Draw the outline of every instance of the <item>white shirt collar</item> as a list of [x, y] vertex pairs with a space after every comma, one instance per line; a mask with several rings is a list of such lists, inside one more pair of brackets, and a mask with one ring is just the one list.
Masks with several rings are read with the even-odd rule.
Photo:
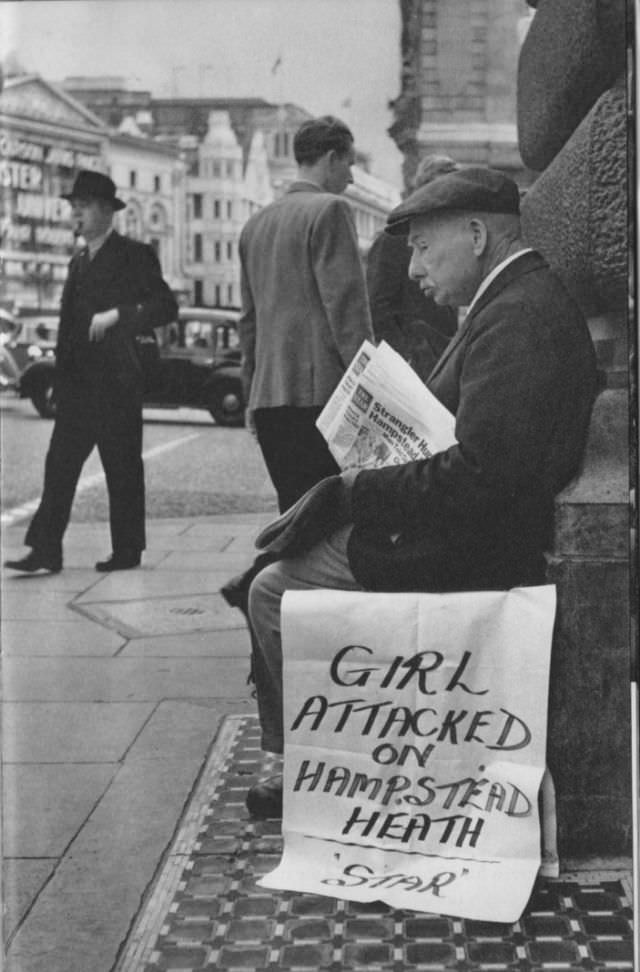
[[532, 251], [532, 247], [525, 247], [510, 255], [495, 267], [481, 282], [471, 302], [466, 309], [466, 317], [468, 315], [479, 298], [487, 289], [492, 282], [508, 265], [521, 256]]

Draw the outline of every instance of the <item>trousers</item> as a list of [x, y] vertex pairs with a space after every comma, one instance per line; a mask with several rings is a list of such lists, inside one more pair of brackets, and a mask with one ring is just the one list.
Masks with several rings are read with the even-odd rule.
[[258, 441], [268, 472], [277, 494], [279, 510], [283, 512], [321, 479], [339, 473], [340, 469], [333, 458], [323, 437], [314, 424], [322, 409], [311, 407], [278, 406], [278, 407], [257, 409], [252, 413]]
[[253, 666], [261, 731], [261, 745], [265, 751], [282, 754], [284, 745], [283, 708], [283, 662], [280, 607], [285, 590], [305, 590], [323, 588], [362, 591], [362, 587], [355, 579], [350, 569], [347, 554], [347, 545], [352, 526], [350, 525], [337, 531], [300, 556], [275, 562], [261, 571], [253, 581], [249, 590], [249, 614], [254, 637], [252, 642]]
[[96, 445], [104, 468], [109, 498], [111, 538], [113, 553], [140, 552], [145, 548], [145, 494], [142, 452], [142, 414], [126, 428], [111, 432], [100, 423], [84, 416], [70, 417], [65, 415], [56, 419], [46, 459], [42, 499], [26, 533], [25, 544], [42, 553], [56, 557], [61, 556], [63, 536], [69, 521], [77, 484], [85, 461]]

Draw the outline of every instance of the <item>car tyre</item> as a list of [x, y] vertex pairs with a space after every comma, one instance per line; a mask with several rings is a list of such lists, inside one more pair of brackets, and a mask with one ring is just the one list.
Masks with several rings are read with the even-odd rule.
[[244, 425], [245, 419], [243, 398], [238, 383], [227, 380], [221, 380], [211, 391], [209, 410], [217, 425], [232, 427], [239, 427]]
[[39, 387], [32, 392], [31, 399], [33, 404], [39, 415], [43, 418], [50, 419], [55, 418], [57, 407], [55, 389], [53, 381], [40, 382]]

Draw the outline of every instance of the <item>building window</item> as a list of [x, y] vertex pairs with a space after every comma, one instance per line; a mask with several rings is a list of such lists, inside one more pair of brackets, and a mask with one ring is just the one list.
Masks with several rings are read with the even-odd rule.
[[227, 290], [227, 304], [232, 306], [233, 302], [233, 286], [229, 283]]
[[161, 178], [159, 175], [155, 175], [154, 178], [154, 192], [160, 192], [161, 190]]
[[283, 155], [288, 157], [289, 153], [289, 132], [283, 132]]
[[227, 260], [231, 261], [233, 257], [233, 246], [232, 241], [227, 241], [226, 248]]
[[202, 261], [202, 236], [199, 232], [194, 235], [194, 262], [198, 263]]
[[134, 208], [128, 207], [125, 214], [125, 235], [133, 239], [141, 239], [141, 223], [138, 212]]
[[215, 284], [215, 304], [216, 306], [220, 306], [221, 302], [221, 288], [219, 284]]
[[221, 174], [221, 167], [219, 162], [214, 161], [212, 165], [212, 174], [214, 178], [219, 178]]
[[194, 304], [197, 306], [202, 306], [203, 302], [203, 281], [200, 279], [194, 279]]
[[193, 218], [198, 219], [202, 218], [202, 194], [193, 194]]
[[227, 218], [230, 219], [232, 218], [233, 210], [233, 205], [231, 200], [227, 200], [226, 207]]
[[214, 245], [214, 261], [219, 264], [221, 260], [221, 245], [219, 241], [216, 241]]
[[152, 237], [149, 241], [149, 243], [155, 252], [158, 257], [160, 257], [160, 239], [157, 237]]
[[137, 174], [135, 170], [130, 170], [129, 175], [129, 188], [136, 188], [137, 178]]
[[214, 200], [213, 213], [214, 219], [219, 219], [221, 214], [221, 205], [220, 200], [216, 199]]

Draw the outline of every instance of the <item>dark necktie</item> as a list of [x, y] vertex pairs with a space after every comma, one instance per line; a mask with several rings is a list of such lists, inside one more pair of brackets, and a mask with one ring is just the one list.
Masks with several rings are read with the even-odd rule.
[[77, 279], [81, 279], [86, 272], [90, 264], [90, 256], [88, 247], [85, 247], [80, 253], [77, 262], [77, 268], [76, 273]]

